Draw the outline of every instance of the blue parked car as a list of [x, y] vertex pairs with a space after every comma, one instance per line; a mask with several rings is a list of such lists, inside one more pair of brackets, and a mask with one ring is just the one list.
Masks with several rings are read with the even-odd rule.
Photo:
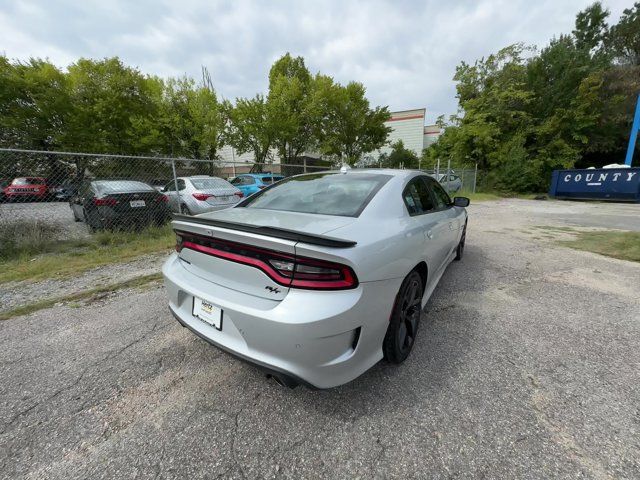
[[232, 179], [230, 183], [237, 188], [241, 190], [245, 197], [247, 197], [284, 178], [283, 175], [267, 173], [255, 173], [241, 174]]

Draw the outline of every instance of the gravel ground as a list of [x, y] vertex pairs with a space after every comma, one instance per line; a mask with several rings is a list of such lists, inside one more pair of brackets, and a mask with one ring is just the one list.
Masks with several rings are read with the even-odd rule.
[[167, 312], [163, 286], [124, 291], [76, 308], [61, 306], [0, 323], [0, 478], [214, 478], [454, 478], [640, 478], [640, 265], [559, 247], [552, 239], [541, 238], [534, 226], [580, 222], [587, 226], [605, 226], [622, 221], [637, 229], [638, 206], [602, 213], [599, 204], [585, 204], [504, 200], [471, 206], [466, 257], [450, 266], [427, 307], [417, 344], [408, 360], [398, 367], [381, 363], [350, 384], [326, 391], [287, 390], [264, 378], [260, 372], [215, 349], [180, 327]]

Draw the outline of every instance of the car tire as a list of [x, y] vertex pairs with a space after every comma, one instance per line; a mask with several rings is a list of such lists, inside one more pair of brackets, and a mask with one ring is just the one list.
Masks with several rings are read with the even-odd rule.
[[88, 214], [86, 210], [83, 209], [84, 222], [85, 222], [90, 233], [94, 233], [98, 230], [98, 226], [94, 221], [91, 215]]
[[422, 278], [418, 272], [414, 269], [404, 280], [396, 297], [391, 316], [388, 329], [383, 342], [383, 352], [385, 360], [391, 363], [400, 364], [409, 356], [415, 342], [422, 312], [421, 304], [424, 288]]
[[456, 249], [456, 254], [455, 259], [456, 261], [460, 261], [464, 255], [464, 251], [466, 239], [466, 232], [467, 224], [465, 223], [461, 237], [461, 238], [458, 245]]

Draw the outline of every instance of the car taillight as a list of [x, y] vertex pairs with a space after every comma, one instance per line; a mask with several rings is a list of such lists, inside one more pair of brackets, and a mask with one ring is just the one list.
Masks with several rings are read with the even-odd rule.
[[357, 287], [358, 283], [357, 277], [350, 267], [342, 264], [323, 260], [294, 256], [270, 250], [214, 238], [206, 237], [181, 231], [176, 231], [176, 252], [186, 248], [205, 254], [232, 261], [256, 268], [262, 271], [274, 281], [284, 286], [296, 288], [326, 290], [350, 289]]
[[156, 201], [166, 203], [168, 203], [168, 197], [166, 195], [162, 194], [160, 196], [156, 198]]
[[233, 194], [239, 197], [239, 198], [243, 198], [244, 196], [244, 194], [240, 191], [236, 192]]
[[269, 260], [269, 262], [282, 276], [291, 278], [291, 282], [289, 286], [298, 288], [317, 289], [347, 289], [357, 286], [355, 275], [350, 268], [345, 265], [313, 259], [296, 257], [294, 261]]
[[215, 195], [211, 194], [197, 193], [193, 193], [192, 196], [198, 200], [202, 201], [206, 201], [207, 199], [211, 197], [215, 197]]
[[118, 200], [111, 198], [101, 198], [93, 197], [93, 202], [95, 206], [114, 206], [118, 204]]

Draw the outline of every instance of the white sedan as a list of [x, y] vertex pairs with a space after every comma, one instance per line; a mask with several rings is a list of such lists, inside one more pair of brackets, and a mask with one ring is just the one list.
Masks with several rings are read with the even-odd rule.
[[177, 236], [176, 251], [162, 267], [171, 311], [182, 325], [212, 344], [262, 368], [281, 383], [290, 386], [301, 384], [319, 388], [335, 387], [355, 379], [383, 358], [393, 363], [404, 362], [416, 341], [422, 310], [450, 261], [463, 257], [469, 199], [458, 196], [452, 201], [439, 183], [427, 175], [407, 170], [345, 170], [299, 175], [285, 179], [240, 202], [236, 207], [193, 217], [177, 215], [172, 224]]

